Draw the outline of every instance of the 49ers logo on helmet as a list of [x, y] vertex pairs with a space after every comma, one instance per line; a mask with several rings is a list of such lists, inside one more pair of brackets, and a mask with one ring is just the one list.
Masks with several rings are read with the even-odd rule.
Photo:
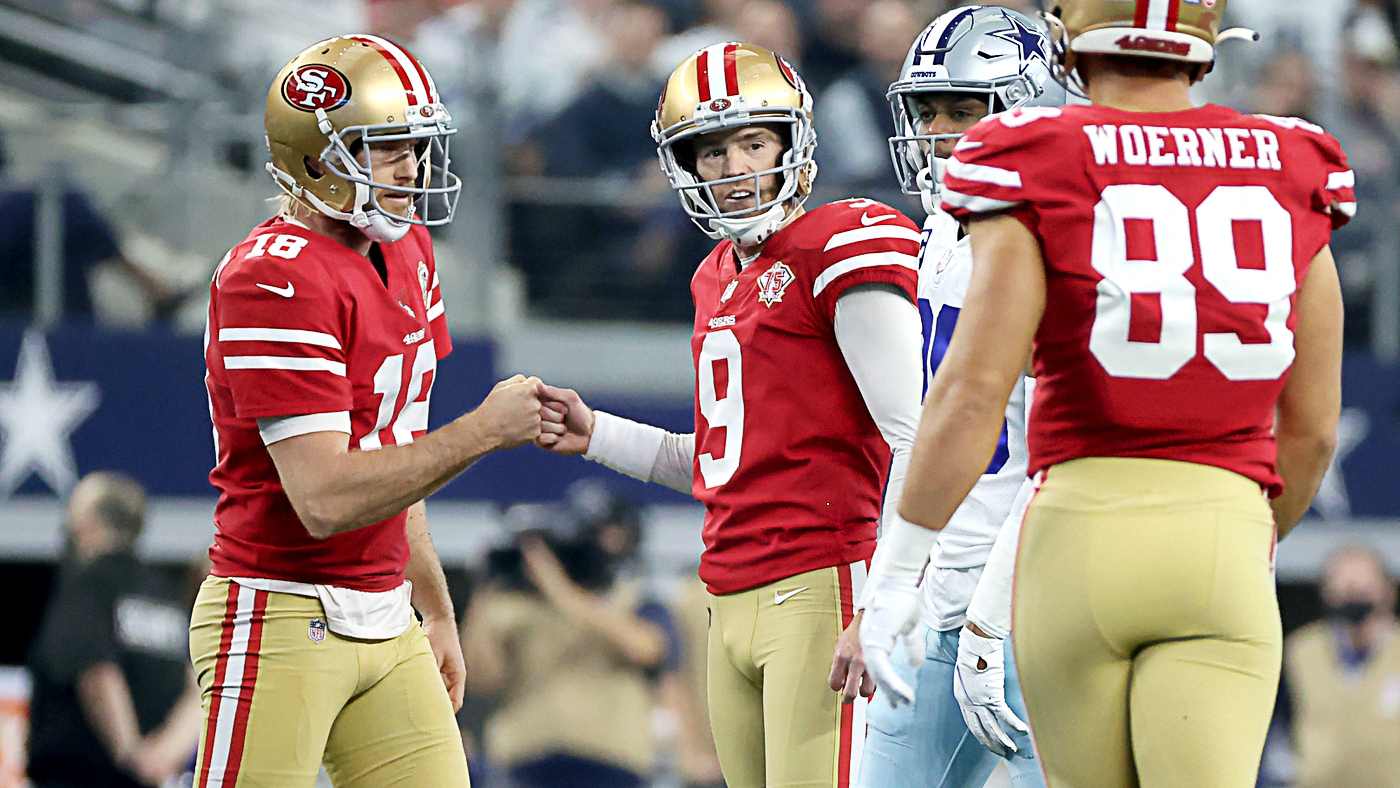
[[1148, 37], [1140, 35], [1136, 36], [1126, 35], [1116, 41], [1116, 45], [1120, 50], [1129, 51], [1152, 52], [1185, 57], [1190, 55], [1191, 49], [1191, 44]]
[[709, 106], [710, 110], [718, 112], [729, 109], [732, 105], [728, 99], [720, 98], [711, 102]]
[[290, 105], [302, 111], [313, 112], [319, 109], [330, 111], [343, 105], [350, 99], [350, 83], [341, 72], [329, 66], [312, 64], [300, 67], [288, 75], [282, 86], [283, 97]]

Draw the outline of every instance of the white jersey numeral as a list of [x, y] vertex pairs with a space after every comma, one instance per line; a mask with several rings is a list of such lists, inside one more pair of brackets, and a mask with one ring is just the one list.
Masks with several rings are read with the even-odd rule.
[[285, 259], [294, 259], [308, 243], [307, 239], [292, 235], [265, 233], [256, 237], [254, 246], [250, 250], [244, 259], [260, 257], [266, 254]]
[[[708, 452], [699, 455], [699, 467], [706, 489], [722, 486], [731, 479], [739, 467], [743, 441], [745, 409], [743, 400], [741, 348], [734, 332], [728, 329], [708, 333], [703, 340], [698, 363], [698, 388], [699, 408], [711, 431], [722, 427], [725, 431], [724, 455], [718, 459]], [[722, 362], [727, 366], [727, 383], [723, 397], [716, 393], [715, 366]]]
[[429, 340], [418, 345], [411, 372], [405, 404], [396, 412], [396, 407], [403, 384], [404, 354], [393, 355], [386, 358], [373, 377], [374, 393], [381, 395], [376, 422], [372, 431], [359, 440], [360, 450], [371, 450], [382, 448], [381, 432], [391, 426], [396, 445], [412, 444], [413, 432], [427, 430], [430, 393], [422, 397], [425, 376], [436, 369], [434, 341]]
[[[1232, 303], [1268, 305], [1264, 326], [1272, 341], [1265, 344], [1244, 344], [1236, 333], [1208, 333], [1201, 339], [1205, 357], [1229, 380], [1274, 380], [1283, 375], [1294, 360], [1293, 333], [1287, 328], [1291, 296], [1296, 288], [1292, 258], [1292, 224], [1288, 212], [1265, 186], [1219, 186], [1196, 208], [1195, 250], [1187, 205], [1161, 185], [1121, 184], [1106, 187], [1096, 208], [1090, 263], [1104, 278], [1098, 283], [1095, 321], [1091, 330], [1090, 350], [1111, 377], [1168, 380], [1197, 355], [1198, 338], [1196, 289], [1186, 276], [1199, 250], [1203, 277]], [[1154, 294], [1160, 298], [1161, 322], [1158, 342], [1129, 340], [1134, 294]], [[1235, 221], [1259, 222], [1263, 240], [1263, 269], [1240, 268], [1234, 233]], [[1145, 259], [1129, 259], [1127, 221], [1150, 221], [1154, 249]]]

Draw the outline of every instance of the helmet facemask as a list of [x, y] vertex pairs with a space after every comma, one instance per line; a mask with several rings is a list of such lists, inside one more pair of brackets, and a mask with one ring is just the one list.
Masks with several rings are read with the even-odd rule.
[[[358, 125], [335, 129], [323, 109], [316, 110], [318, 128], [326, 136], [327, 144], [317, 158], [326, 171], [324, 176], [338, 179], [345, 187], [354, 189], [354, 196], [346, 210], [337, 210], [308, 190], [297, 187], [294, 179], [268, 164], [268, 169], [284, 188], [322, 214], [347, 222], [360, 229], [374, 242], [394, 242], [405, 236], [412, 225], [439, 226], [452, 221], [462, 185], [460, 179], [450, 171], [449, 137], [456, 132], [444, 107], [438, 105], [421, 107], [417, 122]], [[376, 180], [370, 163], [369, 146], [404, 141], [413, 140], [416, 144], [418, 174], [413, 185], [395, 185]], [[389, 210], [380, 203], [379, 191], [410, 196], [414, 206], [407, 216]]]
[[[779, 229], [805, 200], [810, 191], [816, 168], [814, 157], [816, 134], [810, 113], [803, 108], [767, 108], [761, 113], [751, 113], [743, 96], [736, 96], [731, 107], [718, 111], [707, 111], [704, 106], [697, 108], [695, 119], [665, 130], [654, 129], [661, 166], [674, 190], [678, 192], [684, 210], [703, 232], [715, 240], [726, 238], [743, 247], [763, 242]], [[700, 136], [722, 130], [755, 125], [787, 126], [786, 146], [776, 166], [756, 172], [703, 182], [694, 168], [693, 156], [677, 155], [677, 143], [692, 145]], [[715, 187], [751, 181], [756, 206], [729, 211], [722, 210], [714, 192]], [[762, 185], [766, 176], [779, 177], [780, 184], [776, 196], [764, 200]]]

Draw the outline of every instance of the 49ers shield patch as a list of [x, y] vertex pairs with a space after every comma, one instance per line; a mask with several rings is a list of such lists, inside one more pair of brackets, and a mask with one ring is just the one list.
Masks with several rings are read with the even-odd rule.
[[758, 294], [760, 302], [767, 307], [782, 301], [786, 289], [795, 280], [795, 276], [791, 269], [784, 263], [778, 262], [757, 278]]

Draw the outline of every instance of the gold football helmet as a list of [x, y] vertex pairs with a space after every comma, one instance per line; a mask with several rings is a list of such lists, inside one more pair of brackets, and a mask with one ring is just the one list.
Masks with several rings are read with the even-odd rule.
[[1230, 38], [1258, 38], [1253, 31], [1237, 28], [1221, 32], [1219, 28], [1228, 0], [1061, 0], [1049, 18], [1060, 40], [1057, 52], [1066, 73], [1073, 73], [1075, 56], [1082, 53], [1110, 54], [1171, 59], [1189, 63], [1211, 64], [1215, 60], [1215, 45]]
[[[752, 245], [768, 239], [810, 194], [817, 169], [813, 156], [816, 145], [812, 97], [792, 66], [779, 56], [755, 45], [731, 42], [709, 46], [689, 57], [673, 72], [662, 91], [652, 131], [663, 169], [690, 217], [710, 238], [727, 238], [740, 245]], [[776, 168], [704, 183], [696, 173], [692, 145], [696, 137], [719, 130], [755, 124], [782, 124], [789, 128], [788, 144]], [[722, 211], [712, 191], [714, 186], [752, 179], [758, 206], [731, 212]], [[782, 184], [775, 199], [764, 201], [760, 189], [763, 176], [780, 176]]]
[[[408, 52], [389, 41], [368, 34], [332, 38], [313, 45], [296, 56], [279, 72], [268, 94], [265, 111], [266, 140], [272, 160], [266, 167], [283, 191], [321, 214], [352, 223], [374, 241], [389, 242], [404, 237], [412, 224], [441, 225], [451, 221], [462, 184], [448, 169], [448, 137], [456, 132], [426, 69]], [[412, 187], [375, 182], [365, 145], [414, 139], [419, 160], [419, 177]], [[382, 209], [375, 192], [380, 190], [412, 196], [416, 208], [407, 217]], [[320, 173], [306, 166], [308, 159], [321, 163]]]

